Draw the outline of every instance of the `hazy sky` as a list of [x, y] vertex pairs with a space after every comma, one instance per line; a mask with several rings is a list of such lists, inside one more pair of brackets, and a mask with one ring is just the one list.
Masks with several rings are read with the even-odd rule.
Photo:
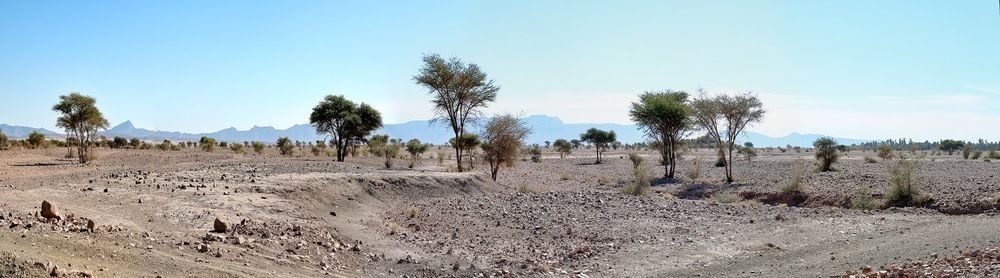
[[1000, 11], [997, 0], [930, 1], [455, 1], [1, 1], [0, 11], [0, 123], [53, 128], [56, 116], [50, 109], [60, 94], [76, 91], [97, 97], [99, 106], [113, 125], [130, 119], [139, 127], [207, 133], [232, 126], [244, 130], [254, 125], [284, 127], [306, 122], [311, 109], [325, 94], [342, 94], [380, 109], [388, 124], [431, 117], [429, 94], [412, 81], [424, 53], [435, 53], [479, 64], [503, 89], [489, 111], [553, 115], [569, 122], [629, 122], [626, 109], [640, 91], [657, 89], [694, 90], [700, 87], [717, 92], [756, 91], [769, 111], [764, 122], [751, 129], [774, 136], [796, 131], [865, 139], [911, 137], [918, 139], [1000, 139]]

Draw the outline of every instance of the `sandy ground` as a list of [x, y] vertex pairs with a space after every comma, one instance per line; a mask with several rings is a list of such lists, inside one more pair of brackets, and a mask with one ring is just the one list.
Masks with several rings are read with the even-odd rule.
[[[632, 165], [621, 151], [609, 153], [604, 164], [594, 165], [591, 150], [579, 150], [565, 160], [548, 151], [541, 163], [523, 162], [501, 172], [498, 182], [490, 181], [483, 165], [468, 173], [448, 173], [452, 160], [441, 165], [429, 158], [410, 170], [401, 159], [388, 171], [377, 158], [355, 157], [342, 164], [328, 157], [280, 157], [271, 148], [263, 155], [239, 155], [223, 149], [210, 154], [190, 149], [177, 152], [99, 149], [99, 160], [84, 166], [62, 157], [66, 149], [0, 151], [0, 277], [33, 277], [50, 275], [112, 277], [465, 277], [487, 276], [670, 277], [830, 277], [871, 265], [875, 269], [969, 254], [969, 250], [1000, 246], [1000, 223], [993, 198], [1000, 189], [1000, 164], [933, 155], [921, 162], [922, 189], [933, 194], [936, 202], [928, 207], [863, 211], [838, 206], [858, 187], [868, 187], [877, 196], [886, 189], [886, 169], [891, 162], [865, 163], [859, 158], [872, 153], [850, 153], [831, 174], [797, 170], [814, 167], [808, 153], [764, 152], [752, 162], [740, 161], [734, 166], [738, 185], [721, 185], [722, 170], [711, 166], [711, 151], [693, 151], [679, 163], [679, 178], [698, 166], [702, 177], [654, 186], [647, 196], [624, 195], [619, 189], [632, 178]], [[733, 192], [771, 193], [799, 172], [810, 197], [801, 207], [769, 205], [753, 200], [722, 202], [712, 195]], [[60, 221], [39, 216], [42, 200], [54, 203], [62, 216]], [[982, 270], [997, 266], [996, 260], [982, 260], [977, 271], [952, 272], [971, 277], [992, 277]], [[225, 232], [213, 232], [216, 218], [228, 224]], [[663, 167], [652, 167], [653, 175], [662, 175]], [[643, 153], [647, 161], [656, 161], [652, 153]]]

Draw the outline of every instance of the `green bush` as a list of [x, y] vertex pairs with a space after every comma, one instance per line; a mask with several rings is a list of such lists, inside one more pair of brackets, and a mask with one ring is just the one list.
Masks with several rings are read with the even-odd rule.
[[215, 139], [206, 137], [202, 137], [199, 142], [199, 144], [204, 151], [207, 152], [213, 152], [217, 144]]
[[982, 156], [983, 152], [981, 151], [976, 151], [971, 155], [970, 159], [975, 160], [977, 160]]
[[896, 165], [890, 166], [888, 181], [890, 185], [888, 192], [885, 194], [888, 205], [893, 206], [922, 206], [932, 201], [930, 194], [922, 193], [919, 190], [920, 184], [924, 181], [917, 175], [918, 165], [918, 160], [915, 159], [901, 158]]
[[813, 145], [816, 150], [815, 157], [819, 162], [818, 171], [823, 172], [833, 171], [832, 165], [838, 160], [839, 152], [837, 147], [837, 143], [834, 139], [827, 137], [816, 139]]
[[864, 157], [864, 162], [869, 163], [876, 163], [879, 162], [875, 159], [871, 157], [867, 156]]
[[625, 186], [622, 190], [623, 193], [635, 196], [641, 196], [646, 195], [652, 182], [652, 178], [650, 174], [650, 169], [645, 163], [641, 163], [633, 169], [633, 180]]
[[280, 155], [285, 155], [289, 156], [293, 155], [293, 152], [294, 146], [291, 141], [288, 137], [282, 137], [277, 140], [276, 145], [279, 150]]
[[263, 151], [266, 146], [266, 145], [261, 142], [259, 142], [255, 141], [251, 143], [253, 149], [255, 153], [260, 154], [262, 154]]
[[170, 140], [164, 140], [161, 144], [157, 145], [157, 148], [163, 151], [167, 151], [172, 149], [173, 147], [173, 145]]
[[45, 136], [43, 134], [36, 132], [38, 131], [33, 131], [29, 136], [27, 140], [28, 144], [29, 144], [30, 148], [35, 149], [46, 146]]
[[245, 152], [244, 145], [236, 143], [233, 143], [232, 145], [231, 143], [229, 148], [236, 154], [244, 154]]
[[878, 203], [874, 200], [867, 187], [858, 187], [853, 195], [850, 200], [852, 209], [866, 210], [870, 210], [878, 208]]

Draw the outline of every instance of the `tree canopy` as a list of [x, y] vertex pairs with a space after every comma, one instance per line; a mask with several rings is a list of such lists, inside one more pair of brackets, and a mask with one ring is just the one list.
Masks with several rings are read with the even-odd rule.
[[[436, 54], [430, 54], [423, 57], [423, 65], [419, 74], [413, 77], [416, 83], [427, 88], [432, 96], [436, 121], [444, 122], [451, 127], [456, 138], [465, 133], [466, 126], [482, 116], [482, 109], [486, 108], [489, 103], [495, 101], [497, 93], [500, 88], [475, 64], [466, 64], [455, 57], [447, 60]], [[459, 173], [463, 171], [462, 160], [462, 152], [466, 150], [460, 142], [454, 145]]]
[[490, 164], [491, 176], [495, 181], [500, 168], [502, 165], [512, 166], [516, 160], [524, 141], [531, 132], [531, 130], [524, 121], [510, 114], [503, 114], [492, 117], [488, 120], [485, 125], [482, 132], [482, 147], [485, 159]]
[[602, 153], [608, 148], [611, 143], [616, 141], [616, 135], [614, 131], [606, 131], [594, 128], [589, 128], [585, 133], [580, 135], [581, 140], [593, 144], [596, 150], [597, 155], [596, 164], [602, 163]]
[[106, 129], [109, 125], [108, 121], [104, 118], [102, 113], [96, 106], [96, 99], [75, 92], [68, 95], [60, 96], [60, 101], [51, 108], [62, 115], [57, 120], [57, 126], [67, 130], [69, 137], [76, 138], [79, 143], [77, 145], [77, 153], [80, 163], [86, 163], [91, 156], [88, 150], [97, 132], [102, 129]]
[[310, 122], [316, 129], [318, 133], [328, 134], [336, 145], [337, 161], [344, 161], [348, 152], [347, 147], [362, 141], [372, 132], [382, 127], [382, 118], [380, 113], [366, 103], [356, 104], [342, 96], [327, 95], [313, 110], [310, 116]]
[[691, 101], [692, 115], [696, 124], [705, 131], [715, 142], [720, 152], [720, 162], [724, 163], [725, 170], [728, 184], [734, 181], [732, 171], [733, 163], [733, 154], [737, 137], [751, 123], [760, 122], [763, 118], [765, 111], [761, 102], [756, 96], [750, 93], [731, 95], [724, 94], [710, 97], [704, 90], [699, 90], [700, 95]]
[[633, 102], [630, 114], [632, 121], [636, 122], [649, 138], [659, 142], [658, 146], [663, 160], [666, 165], [664, 177], [672, 179], [674, 175], [677, 149], [681, 141], [690, 131], [691, 124], [690, 115], [690, 109], [687, 103], [688, 93], [681, 91], [654, 91], [641, 94], [639, 102]]

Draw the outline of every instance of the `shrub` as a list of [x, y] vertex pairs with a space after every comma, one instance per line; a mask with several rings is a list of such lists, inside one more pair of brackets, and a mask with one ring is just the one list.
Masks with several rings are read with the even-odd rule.
[[132, 138], [129, 142], [130, 147], [133, 149], [139, 149], [142, 145], [142, 141], [137, 138]]
[[565, 181], [571, 179], [571, 176], [568, 174], [564, 172], [559, 175], [559, 179]]
[[640, 161], [639, 165], [633, 169], [633, 180], [622, 189], [623, 193], [635, 196], [641, 196], [646, 195], [651, 184], [652, 180], [650, 173], [649, 175], [650, 170], [648, 166]]
[[893, 150], [890, 146], [886, 145], [879, 145], [877, 149], [877, 153], [878, 157], [884, 160], [888, 160], [893, 158]]
[[157, 145], [157, 148], [163, 151], [167, 151], [173, 148], [173, 145], [170, 140], [166, 140], [166, 138], [161, 144]]
[[866, 187], [857, 187], [854, 193], [851, 198], [851, 209], [868, 210], [877, 209], [878, 205]]
[[1000, 204], [1000, 193], [997, 193], [994, 199], [994, 202]]
[[410, 207], [405, 211], [405, 215], [410, 219], [412, 219], [418, 216], [419, 216], [420, 210], [419, 208], [415, 207]]
[[739, 202], [744, 200], [740, 195], [732, 192], [720, 192], [712, 195], [710, 199], [713, 201], [720, 203], [734, 203]]
[[245, 154], [245, 152], [244, 145], [237, 143], [233, 143], [232, 145], [231, 143], [229, 148], [236, 154]]
[[253, 149], [255, 153], [260, 154], [262, 154], [263, 151], [266, 146], [261, 142], [260, 142], [255, 141], [251, 143]]
[[972, 148], [970, 144], [965, 144], [962, 149], [962, 153], [963, 159], [969, 159], [972, 152]]
[[316, 146], [311, 146], [311, 153], [315, 156], [319, 156], [322, 150], [320, 147]]
[[803, 189], [802, 182], [805, 175], [803, 170], [794, 170], [792, 177], [788, 180], [782, 183], [779, 189], [781, 193], [790, 194], [803, 194]]
[[864, 162], [869, 163], [876, 163], [879, 162], [875, 159], [871, 157], [867, 156], [864, 157]]
[[0, 134], [0, 150], [7, 150], [9, 147], [8, 137], [4, 134], [1, 131]]
[[521, 193], [528, 194], [535, 193], [539, 193], [542, 191], [538, 188], [533, 186], [525, 185], [520, 185], [518, 188], [518, 192]]
[[886, 200], [889, 205], [894, 206], [917, 206], [925, 204], [931, 200], [929, 194], [921, 194], [919, 190], [919, 186], [922, 180], [917, 174], [918, 162], [916, 159], [901, 158], [897, 164], [890, 167], [888, 180], [890, 187], [886, 195]]
[[994, 150], [990, 150], [987, 156], [987, 158], [992, 159], [1000, 159], [1000, 153], [999, 153]]
[[219, 142], [219, 147], [223, 148], [227, 148], [229, 147], [229, 143], [224, 141], [223, 142]]
[[289, 156], [293, 155], [293, 152], [294, 146], [291, 141], [288, 137], [282, 137], [277, 139], [276, 145], [279, 150], [280, 155], [285, 155]]
[[833, 171], [832, 164], [836, 162], [839, 156], [837, 147], [837, 143], [834, 139], [827, 137], [816, 139], [813, 145], [816, 149], [815, 156], [820, 163], [817, 170], [821, 172]]
[[204, 152], [213, 152], [215, 148], [216, 144], [216, 140], [212, 138], [204, 137], [202, 137], [199, 142], [199, 144]]
[[976, 151], [971, 155], [970, 159], [977, 160], [982, 156], [983, 152], [981, 151]]
[[541, 157], [542, 153], [538, 146], [536, 146], [529, 150], [530, 158], [531, 156], [531, 161], [537, 163], [541, 162]]
[[564, 157], [572, 152], [573, 146], [570, 142], [564, 139], [558, 139], [553, 143], [553, 147], [558, 151], [560, 155], [560, 159], [564, 158]]
[[33, 132], [29, 134], [27, 141], [31, 149], [36, 149], [40, 147], [45, 147], [45, 137], [43, 134], [39, 133], [36, 131], [31, 131]]
[[117, 149], [124, 148], [128, 146], [128, 141], [127, 139], [123, 137], [115, 136], [112, 141], [109, 145], [110, 148]]
[[635, 153], [631, 153], [627, 155], [632, 164], [634, 169], [638, 169], [643, 162], [644, 159], [639, 155]]
[[688, 178], [690, 179], [690, 182], [698, 182], [698, 181], [701, 177], [701, 168], [697, 159], [693, 163], [693, 167], [686, 173]]

